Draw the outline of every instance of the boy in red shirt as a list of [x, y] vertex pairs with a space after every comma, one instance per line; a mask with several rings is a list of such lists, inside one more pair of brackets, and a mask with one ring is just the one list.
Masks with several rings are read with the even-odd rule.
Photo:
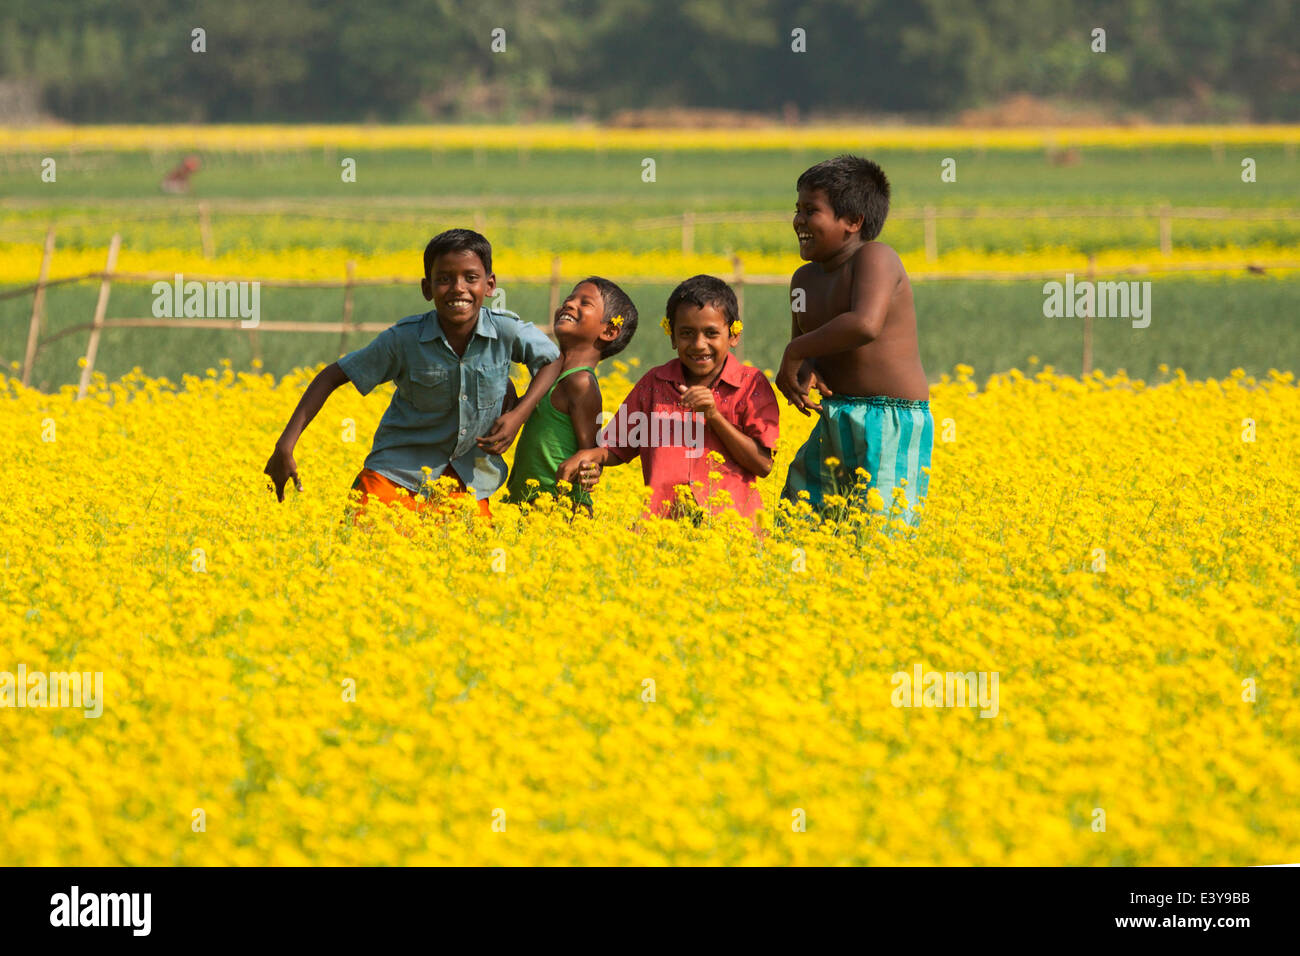
[[771, 473], [772, 455], [779, 433], [779, 409], [773, 389], [759, 370], [742, 364], [731, 354], [741, 330], [735, 293], [725, 282], [712, 276], [698, 275], [682, 282], [669, 297], [664, 324], [679, 357], [646, 373], [628, 395], [615, 416], [598, 435], [598, 448], [581, 450], [561, 464], [558, 478], [593, 486], [604, 466], [626, 463], [640, 455], [645, 483], [652, 491], [649, 512], [672, 518], [707, 510], [716, 513], [727, 505], [748, 518], [763, 507], [754, 481]]

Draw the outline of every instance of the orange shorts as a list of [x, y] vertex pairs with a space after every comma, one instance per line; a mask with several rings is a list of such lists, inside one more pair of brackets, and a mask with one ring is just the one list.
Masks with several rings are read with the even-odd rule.
[[[399, 503], [406, 508], [417, 512], [436, 511], [437, 506], [432, 499], [412, 494], [386, 477], [368, 468], [363, 468], [353, 483], [352, 489], [361, 491], [360, 511], [364, 509], [373, 499], [383, 504]], [[461, 499], [472, 493], [453, 469], [448, 466], [445, 475], [455, 479], [458, 488], [450, 494], [452, 499]], [[483, 517], [490, 517], [489, 503], [487, 498], [477, 500], [478, 514]]]

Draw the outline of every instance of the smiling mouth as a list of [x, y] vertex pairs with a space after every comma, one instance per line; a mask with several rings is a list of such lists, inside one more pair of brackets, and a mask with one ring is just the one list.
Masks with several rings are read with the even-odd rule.
[[447, 306], [452, 309], [470, 307], [472, 306], [473, 300], [467, 297], [461, 298], [447, 299]]
[[556, 314], [555, 323], [557, 325], [563, 320], [568, 320], [576, 323], [578, 321], [577, 316], [566, 312], [561, 312]]
[[800, 245], [806, 245], [811, 243], [813, 238], [811, 234], [806, 232], [797, 232], [796, 234]]
[[689, 360], [698, 364], [702, 364], [713, 360], [713, 356], [705, 354], [707, 355], [693, 356], [689, 356]]

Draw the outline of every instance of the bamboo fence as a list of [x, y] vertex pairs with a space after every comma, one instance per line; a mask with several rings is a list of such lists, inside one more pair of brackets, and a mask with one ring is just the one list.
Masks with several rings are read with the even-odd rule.
[[[92, 379], [105, 328], [178, 329], [183, 328], [243, 331], [249, 335], [255, 357], [260, 357], [260, 332], [338, 334], [342, 351], [349, 334], [356, 332], [381, 332], [392, 323], [353, 321], [354, 291], [359, 288], [417, 284], [417, 278], [409, 276], [357, 278], [354, 260], [346, 260], [340, 280], [297, 280], [225, 275], [185, 274], [185, 281], [248, 282], [271, 288], [342, 289], [341, 318], [336, 322], [294, 321], [259, 321], [255, 327], [245, 327], [240, 318], [207, 318], [107, 317], [112, 283], [149, 283], [174, 280], [174, 273], [118, 271], [115, 266], [121, 249], [121, 234], [114, 234], [108, 248], [103, 270], [50, 280], [48, 276], [55, 249], [55, 230], [51, 227], [46, 234], [38, 282], [0, 293], [0, 300], [30, 295], [34, 297], [21, 373], [22, 385], [29, 385], [35, 362], [41, 350], [64, 337], [89, 332], [77, 397], [83, 398]], [[42, 336], [47, 289], [63, 285], [96, 280], [101, 284], [91, 320]], [[1095, 255], [1089, 254], [1079, 264], [1087, 279], [1205, 271], [1262, 273], [1268, 269], [1300, 269], [1300, 261], [1274, 262], [1265, 267], [1254, 263], [1171, 263], [1154, 267], [1145, 265], [1097, 270]], [[1049, 280], [1062, 278], [1060, 270], [1035, 271], [930, 272], [912, 275], [913, 282], [976, 280]], [[549, 315], [553, 315], [565, 286], [582, 278], [564, 274], [562, 256], [553, 257], [549, 276], [498, 277], [498, 284], [547, 284], [549, 288]], [[736, 292], [743, 322], [746, 286], [788, 286], [789, 275], [747, 274], [741, 256], [732, 256], [731, 283]], [[1086, 376], [1092, 367], [1092, 315], [1084, 315], [1081, 368]], [[676, 285], [678, 277], [637, 277], [640, 284]], [[549, 322], [544, 331], [551, 333]]]

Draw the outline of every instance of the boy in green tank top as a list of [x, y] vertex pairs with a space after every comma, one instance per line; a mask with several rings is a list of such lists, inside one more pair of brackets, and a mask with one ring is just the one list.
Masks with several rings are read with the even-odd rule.
[[[520, 434], [504, 500], [516, 504], [528, 503], [542, 493], [555, 493], [559, 465], [582, 449], [597, 447], [597, 434], [603, 401], [594, 371], [599, 362], [622, 351], [634, 335], [638, 320], [637, 311], [629, 296], [617, 284], [600, 277], [590, 277], [578, 283], [554, 315], [553, 334], [560, 347], [562, 363], [559, 378], [528, 418]], [[590, 508], [591, 502], [588, 492], [577, 490], [577, 501]]]

